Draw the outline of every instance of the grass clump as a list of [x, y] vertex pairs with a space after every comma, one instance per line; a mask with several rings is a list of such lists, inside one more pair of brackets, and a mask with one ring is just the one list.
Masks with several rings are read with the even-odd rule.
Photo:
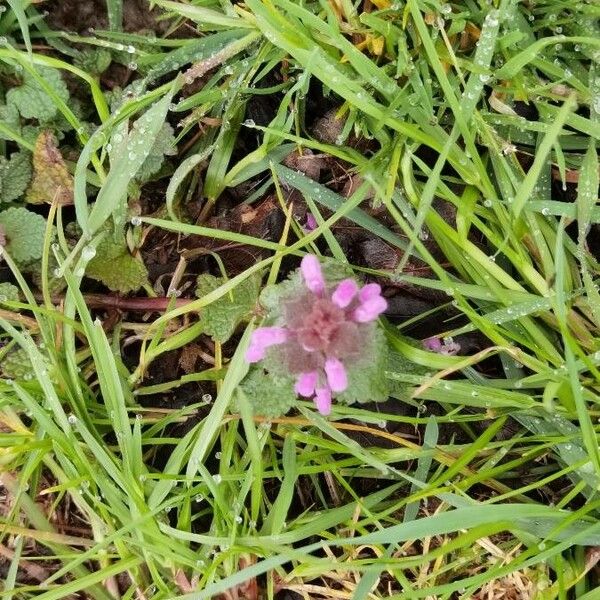
[[[107, 1], [100, 11], [94, 2], [39, 4], [11, 2], [0, 15], [0, 330], [0, 561], [2, 598], [270, 599], [321, 598], [596, 598], [598, 577], [600, 455], [598, 434], [600, 362], [599, 225], [600, 53], [596, 2], [436, 2], [247, 0], [243, 2]], [[254, 328], [261, 325], [270, 292], [293, 272], [307, 253], [329, 258], [337, 272], [380, 284], [388, 304], [380, 325], [390, 354], [383, 377], [390, 397], [382, 402], [332, 406], [329, 417], [265, 381], [244, 359]], [[283, 416], [269, 414], [279, 401], [291, 410]]]

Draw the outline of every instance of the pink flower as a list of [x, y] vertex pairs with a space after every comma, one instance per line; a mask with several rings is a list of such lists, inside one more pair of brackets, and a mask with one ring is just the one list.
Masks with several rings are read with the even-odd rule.
[[313, 399], [320, 413], [326, 415], [331, 411], [332, 394], [343, 393], [348, 387], [347, 367], [351, 366], [369, 352], [369, 341], [372, 337], [372, 324], [387, 306], [378, 284], [368, 284], [361, 288], [353, 279], [345, 279], [334, 287], [329, 286], [325, 280], [317, 257], [309, 254], [303, 258], [300, 270], [307, 292], [296, 294], [283, 302], [283, 326], [261, 327], [253, 332], [246, 356], [247, 362], [254, 363], [265, 358], [267, 350], [273, 346], [278, 346], [277, 361], [290, 374], [296, 377], [295, 391], [298, 395]]
[[422, 343], [425, 349], [444, 355], [455, 355], [461, 350], [461, 345], [453, 341], [452, 338], [446, 338], [442, 341], [439, 337], [431, 337], [424, 340]]

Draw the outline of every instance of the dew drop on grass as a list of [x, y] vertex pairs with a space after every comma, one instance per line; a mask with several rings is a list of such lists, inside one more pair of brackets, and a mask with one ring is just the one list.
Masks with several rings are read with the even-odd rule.
[[70, 425], [74, 425], [77, 423], [78, 419], [74, 414], [69, 414], [67, 418], [68, 422]]
[[142, 219], [138, 216], [132, 216], [130, 220], [131, 225], [136, 226], [140, 226], [142, 223]]
[[210, 394], [206, 393], [208, 394], [203, 394], [202, 398], [202, 402], [207, 404], [211, 402], [212, 400], [212, 398], [211, 394]]
[[95, 257], [96, 253], [96, 249], [92, 246], [86, 246], [82, 251], [82, 256], [83, 260], [88, 261]]
[[235, 522], [239, 524], [241, 524], [243, 521], [243, 519], [241, 515], [237, 515], [235, 518]]
[[218, 485], [219, 484], [220, 484], [222, 480], [222, 476], [219, 474], [214, 474], [213, 477], [214, 482]]

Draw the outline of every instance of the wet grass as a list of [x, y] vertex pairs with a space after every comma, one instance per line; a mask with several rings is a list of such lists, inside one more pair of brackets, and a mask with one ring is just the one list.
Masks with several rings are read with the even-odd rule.
[[[598, 141], [600, 137], [600, 12], [595, 2], [397, 2], [294, 2], [289, 0], [187, 3], [156, 0], [157, 33], [124, 33], [122, 3], [109, 0], [105, 29], [64, 31], [33, 4], [13, 1], [1, 17], [3, 91], [14, 85], [13, 75], [51, 65], [64, 73], [88, 104], [82, 113], [47, 90], [72, 130], [68, 166], [73, 176], [74, 210], [54, 204], [41, 210], [48, 218], [41, 282], [33, 284], [4, 250], [4, 275], [20, 285], [21, 301], [3, 303], [0, 322], [8, 348], [23, 348], [32, 367], [23, 376], [0, 379], [1, 598], [256, 598], [256, 586], [268, 598], [354, 598], [595, 598], [598, 575], [593, 547], [598, 546], [600, 305], [598, 289]], [[236, 393], [248, 368], [243, 359], [249, 328], [232, 344], [203, 346], [210, 359], [202, 368], [151, 381], [163, 360], [203, 338], [196, 314], [257, 271], [274, 281], [306, 251], [331, 255], [394, 290], [417, 289], [437, 295], [432, 309], [407, 319], [391, 317], [383, 321], [394, 356], [387, 375], [394, 387], [391, 400], [379, 406], [337, 406], [326, 420], [304, 402], [293, 415], [270, 421], [253, 414]], [[125, 311], [119, 326], [106, 327], [106, 314], [87, 307], [85, 267], [111, 219], [126, 229], [130, 248], [144, 248], [143, 239], [204, 239], [257, 257], [211, 294], [185, 303], [172, 298], [164, 313], [145, 320]], [[284, 226], [278, 239], [216, 226], [209, 219], [242, 188], [247, 205], [257, 207], [268, 193], [281, 203]], [[146, 212], [132, 180], [167, 120], [176, 127], [177, 156], [154, 177], [161, 208]], [[281, 162], [295, 148], [340, 167], [357, 185], [347, 194], [331, 175], [316, 179]], [[348, 225], [391, 251], [398, 258], [391, 268], [355, 258], [339, 234]], [[454, 357], [430, 352], [408, 334], [420, 328], [434, 335], [483, 340], [473, 350]], [[104, 78], [76, 65], [83, 52], [101, 48], [122, 68]], [[201, 397], [162, 408], [145, 401], [192, 386]], [[34, 147], [8, 120], [0, 124], [5, 150]], [[314, 213], [318, 227], [306, 234], [287, 199], [292, 195]], [[111, 102], [109, 82], [124, 73], [136, 84], [120, 104]], [[58, 303], [49, 283], [52, 260], [67, 284]], [[79, 242], [67, 244], [62, 229], [76, 219]], [[169, 274], [169, 290], [181, 288], [183, 263]], [[137, 294], [150, 299], [158, 292], [149, 284]], [[320, 118], [336, 129], [329, 137]], [[139, 122], [127, 138], [129, 120]]]

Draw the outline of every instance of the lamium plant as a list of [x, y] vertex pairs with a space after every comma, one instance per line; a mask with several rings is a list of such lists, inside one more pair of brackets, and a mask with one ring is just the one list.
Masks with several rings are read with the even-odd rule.
[[[312, 398], [317, 409], [323, 416], [330, 413], [333, 400], [344, 403], [379, 401], [387, 398], [385, 375], [387, 352], [385, 338], [376, 320], [388, 307], [378, 284], [371, 282], [361, 287], [353, 277], [339, 277], [344, 267], [332, 261], [322, 266], [315, 255], [305, 255], [299, 270], [286, 281], [266, 290], [261, 299], [266, 312], [265, 324], [253, 331], [246, 353], [246, 361], [256, 366], [242, 387], [258, 413], [273, 416], [287, 412], [297, 398]], [[267, 397], [271, 398], [267, 404], [263, 400]]]

